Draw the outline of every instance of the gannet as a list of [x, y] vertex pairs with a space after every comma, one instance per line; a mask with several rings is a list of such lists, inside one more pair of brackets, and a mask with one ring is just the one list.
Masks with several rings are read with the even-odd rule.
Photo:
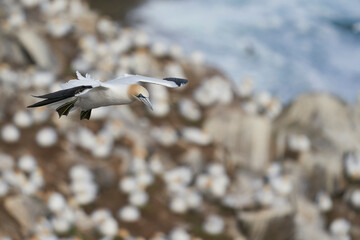
[[80, 119], [90, 119], [92, 109], [107, 106], [129, 104], [137, 100], [143, 102], [148, 108], [152, 110], [152, 105], [149, 99], [149, 93], [146, 88], [140, 85], [140, 83], [149, 83], [161, 85], [172, 88], [184, 86], [189, 80], [178, 78], [168, 78], [160, 79], [137, 75], [126, 74], [118, 78], [102, 82], [93, 78], [88, 74], [84, 76], [77, 71], [77, 79], [69, 81], [60, 85], [62, 90], [34, 97], [45, 99], [27, 107], [29, 108], [38, 107], [48, 105], [55, 107], [60, 117], [63, 115], [67, 116], [71, 110], [77, 109], [81, 109]]

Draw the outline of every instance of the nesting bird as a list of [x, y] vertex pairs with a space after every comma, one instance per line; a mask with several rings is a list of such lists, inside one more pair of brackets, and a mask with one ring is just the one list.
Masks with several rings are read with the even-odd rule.
[[149, 91], [138, 83], [151, 83], [161, 85], [172, 88], [180, 87], [186, 84], [189, 80], [177, 78], [169, 78], [159, 79], [137, 75], [131, 75], [127, 74], [115, 79], [103, 82], [94, 79], [88, 74], [84, 77], [78, 71], [77, 73], [78, 80], [72, 80], [66, 83], [61, 84], [62, 90], [47, 94], [34, 97], [46, 99], [27, 107], [32, 108], [48, 105], [55, 106], [60, 118], [63, 115], [67, 116], [71, 110], [77, 109], [81, 109], [80, 119], [90, 119], [92, 109], [105, 106], [129, 104], [137, 100], [143, 102], [148, 108], [152, 109], [152, 105], [149, 99]]

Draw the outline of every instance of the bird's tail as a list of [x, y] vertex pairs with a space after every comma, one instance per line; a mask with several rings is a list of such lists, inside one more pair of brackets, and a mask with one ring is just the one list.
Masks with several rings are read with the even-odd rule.
[[[85, 89], [92, 88], [91, 86], [79, 86], [74, 88], [66, 89], [62, 90], [51, 93], [45, 94], [46, 95], [34, 96], [35, 97], [45, 99], [32, 105], [28, 106], [28, 108], [32, 108], [49, 105], [56, 106], [56, 110], [58, 113], [60, 118], [63, 114], [67, 116], [70, 111], [74, 106], [77, 100], [77, 99], [76, 95], [84, 91]], [[72, 99], [68, 102], [64, 101], [68, 99]]]
[[49, 105], [53, 105], [51, 104], [57, 103], [66, 99], [67, 98], [49, 98], [31, 105], [27, 106], [27, 108], [32, 108], [44, 106]]
[[70, 102], [65, 100], [69, 100], [68, 98], [64, 99], [59, 99], [55, 98], [53, 99], [48, 99], [44, 100], [32, 105], [28, 106], [28, 108], [31, 108], [43, 106], [47, 105], [52, 107], [51, 108], [55, 108], [59, 115], [59, 118], [63, 115], [67, 116], [72, 109], [73, 109], [75, 104], [78, 99], [76, 98], [71, 98]]
[[84, 91], [84, 90], [92, 88], [92, 86], [79, 86], [77, 87], [71, 88], [69, 89], [65, 89], [51, 93], [45, 94], [46, 95], [34, 96], [35, 97], [45, 99], [45, 100], [39, 102], [32, 105], [28, 106], [28, 108], [31, 108], [43, 106], [55, 103], [66, 99], [75, 97], [78, 94]]

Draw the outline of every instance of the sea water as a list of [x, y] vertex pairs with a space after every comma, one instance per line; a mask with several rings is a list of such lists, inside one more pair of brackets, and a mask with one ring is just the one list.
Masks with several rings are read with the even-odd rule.
[[355, 101], [360, 90], [360, 0], [184, 0], [149, 0], [134, 12], [133, 17], [140, 21], [139, 26], [147, 31], [154, 38], [167, 44], [176, 43], [180, 45], [188, 52], [198, 50], [202, 51], [209, 63], [221, 69], [235, 82], [240, 82], [249, 77], [253, 78], [257, 89], [270, 91], [286, 102], [304, 91], [325, 91], [334, 93], [349, 101]]

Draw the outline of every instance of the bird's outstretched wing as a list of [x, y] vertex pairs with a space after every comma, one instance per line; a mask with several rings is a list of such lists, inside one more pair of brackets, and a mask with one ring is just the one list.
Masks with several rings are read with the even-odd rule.
[[90, 86], [93, 88], [99, 87], [102, 86], [102, 82], [98, 80], [94, 79], [89, 75], [91, 74], [86, 74], [85, 77], [79, 72], [77, 70], [76, 73], [78, 79], [68, 81], [68, 82], [60, 84], [60, 85], [62, 89], [68, 89], [80, 86]]
[[171, 77], [162, 79], [160, 79], [149, 77], [138, 75], [131, 75], [127, 74], [125, 75], [112, 80], [107, 81], [106, 84], [129, 84], [127, 85], [133, 84], [137, 84], [140, 82], [150, 83], [155, 84], [161, 85], [172, 88], [175, 88], [183, 86], [188, 83], [188, 80], [180, 78], [175, 78]]

